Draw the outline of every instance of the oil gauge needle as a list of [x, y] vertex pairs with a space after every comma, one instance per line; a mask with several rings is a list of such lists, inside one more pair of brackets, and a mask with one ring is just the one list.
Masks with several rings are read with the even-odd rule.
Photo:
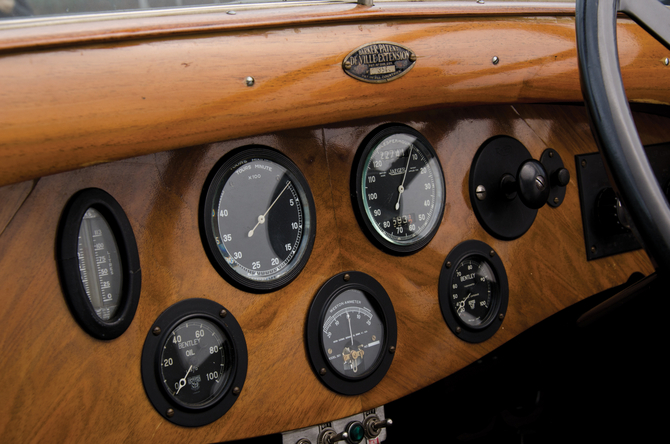
[[410, 145], [410, 150], [408, 155], [408, 159], [405, 170], [403, 175], [403, 179], [401, 184], [398, 188], [399, 193], [397, 203], [396, 201], [395, 207], [395, 211], [399, 210], [399, 203], [402, 195], [404, 191], [404, 185], [407, 173], [407, 172], [411, 158], [411, 154], [413, 149], [413, 145]]
[[188, 370], [185, 376], [179, 380], [179, 387], [175, 395], [177, 395], [181, 389], [182, 388], [186, 385], [186, 379], [188, 376], [188, 375], [192, 369], [193, 365], [191, 365]]
[[270, 210], [282, 195], [286, 189], [287, 189], [291, 182], [287, 180], [287, 184], [277, 197], [272, 203], [263, 215], [258, 215], [258, 220], [255, 226], [248, 233], [248, 237], [252, 237], [256, 228], [257, 228], [259, 224], [261, 224], [265, 223], [266, 217], [268, 213]]

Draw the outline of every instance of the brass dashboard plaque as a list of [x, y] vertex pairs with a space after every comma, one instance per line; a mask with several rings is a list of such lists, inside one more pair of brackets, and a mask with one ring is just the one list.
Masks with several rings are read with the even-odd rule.
[[347, 55], [342, 62], [342, 66], [345, 73], [358, 80], [369, 83], [386, 83], [397, 79], [409, 72], [416, 62], [416, 54], [410, 49], [404, 46], [395, 43], [394, 42], [374, 42], [358, 47]]

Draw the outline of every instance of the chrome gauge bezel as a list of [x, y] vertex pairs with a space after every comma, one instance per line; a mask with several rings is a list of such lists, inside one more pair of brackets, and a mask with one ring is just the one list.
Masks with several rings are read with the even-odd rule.
[[[405, 255], [414, 253], [425, 247], [433, 238], [440, 227], [445, 210], [446, 192], [444, 175], [439, 158], [434, 148], [422, 134], [408, 126], [400, 124], [388, 124], [375, 129], [365, 138], [357, 152], [352, 167], [350, 186], [352, 203], [357, 220], [363, 231], [372, 243], [386, 253], [397, 255]], [[374, 219], [374, 210], [368, 199], [366, 191], [366, 178], [370, 163], [380, 145], [393, 136], [403, 138], [414, 139], [419, 146], [420, 154], [429, 168], [434, 196], [429, 206], [429, 213], [424, 228], [420, 228], [420, 233], [405, 240], [394, 239]], [[399, 185], [407, 185], [403, 175], [398, 175], [397, 183], [393, 182], [393, 187], [385, 189], [388, 195], [399, 195]], [[400, 197], [396, 201], [402, 203]], [[398, 216], [404, 221], [403, 215]], [[386, 210], [377, 209], [381, 212]]]
[[[309, 360], [318, 379], [328, 388], [343, 395], [359, 395], [372, 389], [382, 380], [389, 369], [393, 360], [397, 341], [397, 323], [394, 309], [391, 300], [381, 284], [370, 276], [364, 273], [353, 271], [348, 271], [336, 275], [331, 278], [320, 288], [312, 302], [308, 314], [306, 326], [306, 342]], [[384, 331], [384, 336], [379, 354], [374, 364], [358, 377], [354, 378], [344, 375], [334, 370], [327, 357], [327, 353], [323, 346], [322, 337], [324, 323], [331, 304], [338, 296], [348, 290], [358, 290], [364, 293], [376, 312], [382, 320]]]
[[[494, 250], [485, 243], [477, 240], [467, 240], [454, 247], [445, 260], [441, 269], [439, 281], [438, 292], [440, 307], [443, 317], [449, 328], [455, 335], [466, 342], [477, 343], [485, 341], [494, 335], [502, 325], [508, 305], [509, 293], [507, 275], [502, 261]], [[490, 307], [487, 316], [480, 324], [474, 325], [465, 322], [458, 314], [452, 302], [452, 291], [455, 285], [459, 285], [462, 280], [457, 275], [460, 265], [469, 260], [479, 261], [486, 264], [493, 274], [494, 279], [491, 285]]]
[[[141, 367], [142, 379], [146, 394], [154, 407], [166, 420], [181, 426], [193, 427], [206, 425], [220, 418], [231, 408], [241, 394], [246, 377], [248, 364], [248, 354], [243, 331], [234, 316], [218, 303], [207, 299], [195, 298], [181, 301], [173, 305], [163, 312], [152, 325], [146, 337], [142, 352]], [[161, 362], [166, 341], [170, 340], [173, 331], [184, 322], [191, 319], [203, 319], [217, 327], [229, 342], [226, 357], [229, 364], [228, 377], [214, 397], [199, 405], [186, 404], [175, 397], [166, 387], [163, 380]]]
[[[298, 276], [307, 263], [312, 250], [316, 233], [316, 209], [308, 182], [297, 166], [286, 156], [271, 148], [258, 145], [253, 145], [240, 148], [227, 154], [214, 166], [205, 183], [201, 197], [199, 223], [203, 245], [212, 264], [222, 277], [235, 286], [243, 290], [258, 293], [274, 291], [286, 285]], [[225, 245], [220, 235], [217, 219], [217, 211], [222, 191], [230, 177], [247, 162], [252, 162], [258, 160], [267, 161], [277, 164], [284, 169], [289, 177], [300, 200], [303, 221], [302, 222], [299, 245], [296, 252], [286, 266], [286, 270], [278, 276], [260, 279], [247, 277], [235, 271], [236, 262], [231, 253], [226, 250], [227, 256], [224, 256]]]
[[[69, 308], [75, 319], [86, 332], [95, 338], [105, 340], [115, 339], [125, 332], [132, 322], [138, 305], [141, 287], [141, 272], [138, 250], [133, 230], [123, 209], [111, 195], [101, 189], [89, 188], [80, 191], [73, 195], [64, 208], [59, 223], [56, 242], [56, 256], [60, 283]], [[78, 256], [78, 241], [81, 222], [89, 208], [93, 208], [101, 214], [108, 224], [116, 244], [121, 265], [122, 281], [120, 295], [120, 303], [115, 315], [108, 320], [103, 320], [96, 314], [83, 285]]]

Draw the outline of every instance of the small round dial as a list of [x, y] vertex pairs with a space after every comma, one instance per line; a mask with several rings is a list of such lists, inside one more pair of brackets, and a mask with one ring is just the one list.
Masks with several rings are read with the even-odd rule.
[[205, 204], [202, 216], [206, 244], [212, 261], [224, 277], [248, 290], [267, 291], [281, 287], [297, 276], [306, 263], [312, 248], [316, 222], [314, 204], [306, 181], [296, 166], [286, 157], [272, 150], [258, 147], [241, 151], [225, 158], [218, 167], [206, 190]]
[[491, 311], [493, 293], [497, 291], [497, 283], [492, 270], [488, 263], [474, 256], [463, 260], [455, 269], [455, 278], [452, 286], [451, 297], [452, 307], [459, 318], [468, 325], [474, 327], [487, 325]]
[[160, 358], [160, 366], [161, 376], [165, 389], [177, 401], [186, 406], [193, 407], [202, 406], [214, 399], [220, 394], [230, 373], [229, 363], [227, 358], [229, 343], [221, 329], [209, 320], [202, 318], [192, 318], [181, 323], [172, 330], [165, 340]]
[[423, 247], [432, 239], [440, 224], [444, 210], [445, 190], [442, 169], [434, 150], [426, 139], [413, 129], [402, 126], [394, 126], [385, 128], [372, 134], [364, 143], [355, 166], [355, 183], [351, 183], [355, 190], [357, 214], [368, 236], [379, 246], [388, 251], [396, 253], [411, 253]]
[[444, 319], [451, 331], [464, 341], [471, 342], [481, 342], [493, 336], [500, 327], [505, 316], [508, 303], [508, 281], [502, 261], [492, 248], [482, 241], [470, 240], [458, 244], [446, 257], [440, 275], [438, 293], [441, 311]]
[[366, 295], [358, 289], [350, 289], [343, 292], [333, 299], [328, 308], [322, 330], [322, 344], [330, 366], [337, 372], [342, 375], [353, 378], [363, 377], [368, 369], [373, 368], [377, 362], [384, 339], [384, 325], [376, 310]]
[[370, 276], [361, 272], [349, 271], [333, 276], [319, 290], [312, 303], [308, 313], [306, 329], [306, 339], [308, 355], [315, 373], [322, 383], [335, 392], [347, 395], [357, 395], [372, 389], [381, 381], [391, 365], [395, 351], [397, 336], [397, 326], [394, 308], [388, 295], [380, 283]]

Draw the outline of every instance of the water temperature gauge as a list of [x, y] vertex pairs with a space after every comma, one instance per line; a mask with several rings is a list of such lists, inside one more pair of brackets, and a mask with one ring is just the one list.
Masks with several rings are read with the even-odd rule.
[[307, 330], [307, 341], [310, 358], [315, 371], [323, 383], [331, 389], [339, 393], [351, 395], [359, 394], [369, 390], [381, 380], [390, 366], [396, 347], [397, 329], [394, 309], [386, 292], [378, 282], [368, 275], [357, 272], [345, 272], [337, 275], [330, 279], [319, 291], [313, 302], [308, 315]]

